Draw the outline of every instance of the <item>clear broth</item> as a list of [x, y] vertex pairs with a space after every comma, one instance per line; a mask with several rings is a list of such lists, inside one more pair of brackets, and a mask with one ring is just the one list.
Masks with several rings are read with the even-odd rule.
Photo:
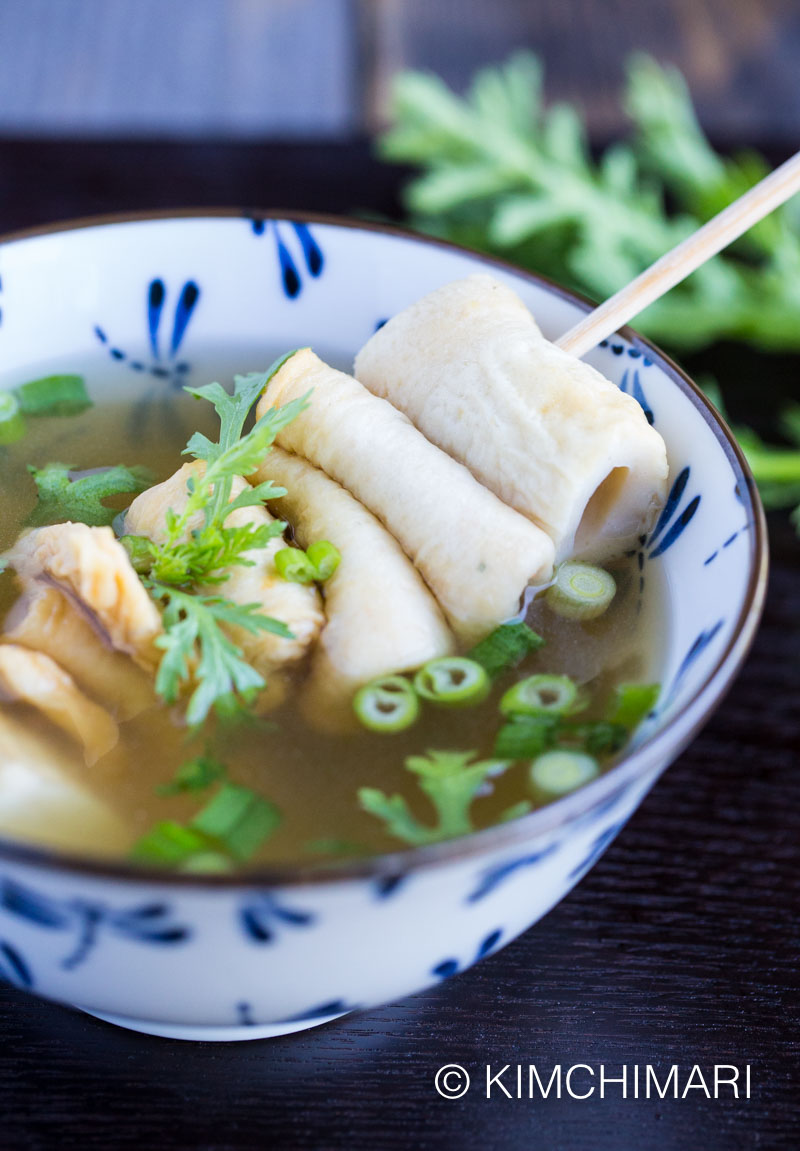
[[[587, 625], [563, 621], [535, 599], [526, 618], [548, 643], [495, 688], [489, 700], [478, 707], [451, 712], [427, 706], [417, 724], [401, 734], [377, 735], [364, 730], [345, 737], [323, 736], [310, 728], [289, 702], [270, 716], [271, 728], [243, 726], [214, 735], [213, 729], [190, 742], [175, 710], [159, 706], [122, 725], [119, 746], [88, 769], [66, 739], [56, 735], [34, 709], [9, 703], [2, 706], [73, 754], [75, 776], [121, 816], [127, 833], [117, 850], [124, 857], [140, 836], [163, 819], [188, 820], [208, 795], [158, 796], [156, 787], [170, 781], [181, 764], [207, 749], [226, 763], [231, 781], [249, 786], [279, 806], [284, 822], [252, 862], [307, 858], [321, 840], [353, 844], [366, 853], [398, 849], [404, 844], [386, 834], [380, 821], [359, 810], [356, 793], [364, 785], [402, 794], [422, 821], [432, 820], [430, 805], [403, 764], [405, 757], [431, 748], [473, 750], [481, 757], [490, 756], [499, 721], [496, 701], [509, 682], [535, 672], [565, 673], [588, 685], [593, 699], [585, 718], [599, 716], [616, 682], [658, 679], [664, 608], [663, 588], [651, 573], [640, 595], [638, 571], [630, 558], [613, 566], [620, 591], [604, 617]], [[96, 355], [82, 362], [52, 362], [0, 379], [3, 388], [58, 370], [83, 374], [96, 405], [78, 417], [30, 419], [24, 439], [0, 450], [0, 489], [4, 495], [0, 529], [0, 551], [14, 543], [36, 501], [35, 487], [26, 467], [57, 461], [81, 470], [117, 464], [146, 465], [159, 483], [181, 465], [181, 452], [193, 430], [214, 436], [218, 424], [211, 408], [180, 391], [183, 383], [199, 384], [262, 367], [274, 357], [260, 349], [216, 350], [201, 358], [189, 376], [164, 381]], [[526, 766], [519, 764], [496, 781], [492, 794], [475, 800], [471, 811], [476, 828], [492, 824], [508, 806], [528, 797]], [[18, 593], [13, 573], [0, 575], [0, 617], [10, 609]]]

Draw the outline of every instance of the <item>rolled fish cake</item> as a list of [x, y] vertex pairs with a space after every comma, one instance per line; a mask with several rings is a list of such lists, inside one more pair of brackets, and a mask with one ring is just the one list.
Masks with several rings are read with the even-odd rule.
[[483, 487], [468, 470], [427, 440], [404, 415], [387, 402], [372, 395], [361, 383], [321, 361], [309, 348], [295, 353], [274, 376], [257, 406], [260, 418], [270, 407], [311, 393], [309, 406], [278, 434], [277, 444], [315, 464], [343, 486], [384, 524], [419, 570], [459, 639], [466, 643], [474, 642], [517, 613], [525, 586], [546, 581], [552, 572], [553, 546], [550, 537]]
[[651, 526], [665, 498], [668, 467], [664, 441], [648, 422], [639, 404], [594, 369], [545, 339], [527, 308], [511, 289], [483, 273], [442, 286], [392, 318], [372, 336], [355, 358], [355, 375], [372, 393], [399, 408], [427, 438], [468, 467], [472, 474], [507, 504], [540, 526], [554, 541], [557, 561], [570, 556], [599, 560], [618, 555]]
[[434, 598], [396, 540], [376, 518], [342, 486], [302, 458], [274, 447], [252, 479], [262, 482], [268, 479], [287, 489], [287, 495], [270, 503], [277, 514], [290, 522], [296, 540], [304, 549], [317, 540], [327, 540], [341, 552], [339, 567], [323, 585], [327, 622], [312, 656], [310, 674], [301, 690], [300, 705], [313, 726], [336, 733], [357, 728], [351, 702], [357, 689], [378, 676], [412, 670], [430, 660], [453, 652], [456, 643]]

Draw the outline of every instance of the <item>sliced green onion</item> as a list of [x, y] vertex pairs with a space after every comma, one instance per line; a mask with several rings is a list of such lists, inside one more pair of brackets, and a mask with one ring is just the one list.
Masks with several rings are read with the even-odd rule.
[[153, 864], [176, 865], [182, 864], [197, 853], [206, 854], [213, 846], [205, 835], [198, 831], [174, 821], [161, 821], [139, 839], [130, 852], [130, 857], [134, 860]]
[[469, 652], [468, 657], [482, 666], [493, 679], [508, 670], [515, 667], [530, 653], [542, 647], [545, 643], [544, 639], [523, 622], [517, 622], [500, 625]]
[[226, 783], [209, 802], [191, 821], [190, 827], [221, 843], [234, 858], [245, 861], [268, 839], [281, 823], [281, 816], [277, 807], [247, 787]]
[[6, 445], [16, 442], [25, 435], [25, 423], [18, 400], [9, 392], [0, 392], [0, 445]]
[[122, 535], [119, 541], [125, 549], [135, 571], [141, 575], [148, 575], [153, 567], [154, 559], [152, 542], [146, 536], [128, 535]]
[[603, 614], [611, 603], [616, 592], [616, 584], [612, 575], [600, 567], [576, 561], [568, 561], [558, 566], [555, 575], [555, 581], [545, 594], [546, 603], [556, 614], [571, 620], [591, 620]]
[[553, 750], [544, 753], [535, 759], [530, 768], [530, 780], [532, 788], [538, 797], [546, 800], [567, 794], [587, 783], [599, 774], [599, 765], [593, 757], [583, 753], [565, 750]]
[[341, 560], [341, 554], [335, 546], [326, 540], [319, 540], [309, 546], [306, 551], [307, 557], [316, 570], [316, 578], [318, 582], [323, 582], [331, 577], [338, 567]]
[[465, 657], [444, 657], [427, 662], [416, 674], [413, 681], [415, 690], [422, 698], [441, 705], [455, 707], [475, 705], [483, 701], [491, 691], [491, 682], [488, 673], [480, 663]]
[[500, 711], [506, 715], [563, 715], [575, 709], [579, 702], [578, 686], [573, 680], [566, 676], [538, 674], [522, 680], [505, 692], [500, 701]]
[[274, 559], [276, 568], [280, 576], [286, 580], [303, 584], [310, 584], [316, 580], [316, 570], [304, 551], [298, 548], [287, 547], [279, 550], [275, 555]]
[[660, 693], [660, 684], [621, 683], [615, 688], [615, 698], [608, 715], [609, 722], [621, 725], [630, 732], [635, 729], [654, 707]]
[[574, 742], [591, 755], [600, 757], [616, 753], [626, 744], [630, 733], [622, 724], [605, 721], [597, 721], [580, 724], [564, 724], [561, 729], [561, 737], [564, 742]]
[[558, 715], [543, 714], [534, 716], [520, 715], [504, 725], [497, 734], [492, 754], [501, 758], [516, 760], [531, 760], [553, 746], [559, 733], [560, 719]]
[[37, 416], [42, 415], [65, 416], [78, 415], [93, 405], [88, 395], [83, 377], [76, 375], [53, 375], [28, 382], [13, 389], [24, 414]]
[[353, 706], [356, 716], [364, 727], [376, 732], [391, 733], [403, 730], [413, 724], [418, 717], [420, 708], [419, 700], [410, 682], [402, 676], [387, 676], [371, 682], [360, 689], [354, 697]]

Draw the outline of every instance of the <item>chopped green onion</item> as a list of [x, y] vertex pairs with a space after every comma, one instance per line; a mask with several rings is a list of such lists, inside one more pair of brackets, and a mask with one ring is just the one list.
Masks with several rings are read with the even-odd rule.
[[9, 392], [0, 392], [0, 445], [12, 444], [22, 438], [25, 433], [25, 423], [18, 400]]
[[558, 715], [539, 714], [541, 715], [518, 715], [500, 729], [495, 740], [493, 754], [501, 758], [516, 760], [531, 760], [554, 745], [559, 732], [560, 719]]
[[225, 784], [219, 791], [191, 821], [191, 828], [221, 843], [232, 856], [240, 861], [249, 858], [277, 828], [282, 820], [277, 807], [248, 788], [232, 784]]
[[522, 680], [505, 692], [500, 701], [500, 711], [506, 715], [563, 715], [573, 710], [579, 702], [578, 686], [573, 680], [566, 676], [538, 674]]
[[561, 729], [561, 738], [566, 742], [576, 742], [583, 750], [596, 757], [614, 754], [624, 746], [630, 734], [627, 728], [621, 724], [604, 721], [598, 721], [582, 724], [564, 724]]
[[616, 584], [612, 575], [600, 567], [576, 561], [568, 561], [558, 566], [555, 575], [555, 581], [544, 595], [547, 605], [557, 614], [568, 619], [581, 621], [595, 619], [604, 613], [611, 603], [616, 592]]
[[620, 725], [630, 732], [635, 729], [654, 707], [660, 693], [660, 684], [621, 683], [615, 688], [615, 698], [609, 712], [609, 722]]
[[137, 841], [131, 851], [130, 856], [133, 860], [155, 864], [174, 865], [182, 864], [197, 853], [206, 854], [213, 846], [205, 835], [198, 831], [174, 821], [162, 821]]
[[316, 570], [316, 578], [318, 582], [323, 582], [331, 577], [339, 566], [341, 555], [337, 548], [327, 540], [319, 540], [309, 546], [306, 552], [307, 557]]
[[279, 575], [287, 581], [308, 584], [314, 582], [316, 578], [316, 569], [305, 553], [299, 548], [288, 547], [279, 550], [275, 555], [275, 565]]
[[415, 690], [422, 698], [441, 705], [457, 707], [478, 704], [486, 698], [491, 689], [491, 683], [488, 673], [480, 663], [465, 657], [446, 657], [429, 661], [416, 674], [413, 681]]
[[40, 415], [67, 416], [78, 415], [93, 405], [88, 395], [83, 377], [76, 375], [53, 375], [22, 384], [13, 390], [23, 414], [36, 416]]
[[197, 792], [205, 789], [226, 776], [226, 766], [207, 754], [188, 761], [179, 767], [172, 781], [156, 788], [156, 794], [166, 797], [191, 792]]
[[599, 774], [599, 765], [593, 757], [583, 753], [565, 750], [553, 750], [544, 753], [535, 759], [530, 768], [530, 780], [532, 788], [537, 797], [546, 800], [567, 794], [587, 783]]
[[148, 575], [153, 567], [154, 559], [152, 542], [148, 537], [133, 535], [122, 535], [119, 541], [127, 552], [134, 570], [141, 575]]
[[544, 639], [523, 622], [517, 622], [500, 625], [469, 652], [467, 657], [483, 666], [492, 679], [519, 664], [526, 655], [542, 647], [545, 643]]
[[387, 676], [371, 682], [360, 689], [354, 697], [353, 705], [356, 715], [363, 726], [375, 732], [392, 733], [403, 730], [413, 724], [418, 718], [420, 707], [418, 698], [410, 682], [402, 676]]

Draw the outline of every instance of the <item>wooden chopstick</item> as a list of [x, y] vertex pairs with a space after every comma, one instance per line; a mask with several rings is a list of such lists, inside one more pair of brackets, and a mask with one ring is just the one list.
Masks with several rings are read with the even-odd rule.
[[556, 341], [556, 345], [580, 358], [632, 319], [657, 299], [800, 190], [800, 151], [721, 212], [663, 256], [618, 292], [586, 316]]

